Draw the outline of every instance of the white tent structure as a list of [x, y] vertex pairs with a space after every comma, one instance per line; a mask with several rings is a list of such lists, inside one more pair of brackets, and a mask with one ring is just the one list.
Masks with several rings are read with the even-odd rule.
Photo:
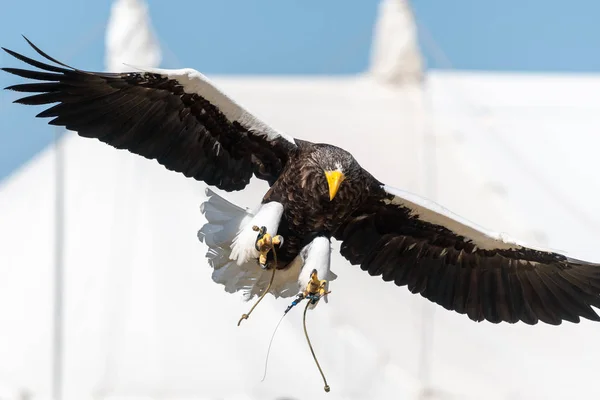
[[[25, 392], [33, 399], [52, 399], [53, 381], [60, 380], [63, 400], [108, 399], [418, 399], [532, 399], [599, 398], [600, 388], [595, 383], [600, 325], [584, 322], [578, 325], [539, 326], [477, 324], [349, 265], [334, 249], [332, 265], [339, 278], [333, 282], [331, 299], [308, 314], [311, 339], [332, 389], [326, 395], [302, 332], [300, 306], [287, 315], [274, 340], [267, 378], [262, 383], [264, 360], [271, 333], [289, 302], [266, 297], [249, 320], [236, 327], [239, 316], [251, 306], [212, 282], [204, 248], [195, 235], [204, 221], [198, 207], [205, 199], [205, 185], [171, 172], [154, 162], [69, 133], [64, 136], [59, 146], [43, 152], [0, 185], [0, 398], [14, 398]], [[595, 173], [600, 170], [592, 133], [599, 123], [600, 77], [438, 72], [423, 73], [413, 17], [404, 0], [382, 0], [374, 43], [372, 68], [362, 75], [347, 77], [212, 77], [227, 93], [278, 128], [298, 138], [344, 145], [375, 176], [391, 185], [429, 197], [470, 220], [531, 243], [559, 249], [590, 260], [600, 260], [600, 209], [597, 205], [600, 189]], [[130, 39], [127, 27], [149, 25], [142, 0], [117, 0], [108, 34], [107, 67], [114, 70], [125, 64], [158, 64], [161, 56], [150, 32]], [[62, 264], [60, 374], [53, 373], [55, 260]], [[267, 184], [254, 182], [249, 191], [224, 195], [242, 207], [257, 205]], [[55, 198], [65, 202], [62, 229], [56, 229]], [[56, 194], [55, 169], [59, 154], [63, 173], [60, 197]], [[368, 148], [361, 139], [366, 134], [388, 145]], [[57, 234], [62, 245], [57, 254]]]

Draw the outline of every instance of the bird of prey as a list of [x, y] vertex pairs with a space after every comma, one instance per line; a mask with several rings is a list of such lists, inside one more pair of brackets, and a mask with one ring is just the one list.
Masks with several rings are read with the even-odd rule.
[[[253, 177], [266, 181], [269, 187], [256, 211], [250, 211], [236, 206], [209, 190], [208, 200], [201, 206], [207, 222], [199, 232], [200, 239], [206, 243], [214, 279], [231, 292], [242, 291], [253, 296], [266, 284], [265, 268], [278, 271], [270, 293], [276, 296], [291, 297], [308, 284], [315, 275], [329, 280], [336, 279], [330, 268], [331, 240], [341, 241], [340, 253], [347, 261], [369, 274], [408, 290], [474, 321], [536, 324], [540, 322], [557, 325], [565, 321], [579, 324], [581, 317], [599, 322], [600, 318], [592, 307], [600, 307], [600, 265], [572, 258], [560, 253], [534, 248], [476, 226], [428, 200], [385, 184], [366, 171], [350, 153], [332, 144], [314, 143], [289, 136], [274, 129], [229, 97], [198, 71], [191, 69], [176, 70], [132, 67], [132, 71], [120, 73], [91, 72], [74, 68], [53, 59], [27, 40], [34, 50], [48, 61], [41, 62], [7, 49], [8, 54], [37, 69], [2, 68], [5, 72], [36, 81], [11, 86], [6, 89], [29, 94], [15, 102], [28, 105], [54, 105], [41, 111], [36, 117], [51, 118], [49, 124], [65, 127], [83, 137], [97, 139], [109, 145], [156, 161], [168, 169], [225, 191], [243, 191]], [[260, 266], [256, 227], [281, 239]]]

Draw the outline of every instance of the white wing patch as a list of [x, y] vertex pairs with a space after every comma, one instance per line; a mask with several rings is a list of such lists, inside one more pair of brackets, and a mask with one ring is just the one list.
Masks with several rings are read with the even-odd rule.
[[471, 240], [478, 248], [490, 250], [495, 249], [521, 249], [527, 246], [503, 233], [501, 233], [487, 230], [455, 214], [436, 203], [432, 201], [409, 192], [408, 192], [385, 185], [382, 187], [386, 192], [395, 196], [389, 203], [403, 206], [411, 210], [412, 215], [417, 217], [423, 221], [442, 226], [450, 230], [456, 234]]
[[282, 138], [295, 145], [296, 144], [294, 138], [278, 131], [268, 125], [247, 110], [223, 92], [204, 75], [198, 71], [190, 68], [175, 69], [146, 68], [128, 65], [141, 71], [159, 74], [175, 80], [183, 86], [185, 92], [192, 94], [192, 92], [204, 98], [216, 107], [232, 122], [236, 121], [246, 128], [264, 136], [270, 141], [275, 139]]

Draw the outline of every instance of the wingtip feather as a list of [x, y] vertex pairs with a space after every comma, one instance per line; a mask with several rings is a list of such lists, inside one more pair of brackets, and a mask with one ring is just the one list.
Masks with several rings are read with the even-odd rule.
[[16, 92], [20, 91], [18, 89], [20, 85], [11, 85], [3, 88], [5, 89], [3, 90], [18, 91]]
[[50, 56], [34, 44], [26, 37], [22, 35], [28, 43], [38, 54], [51, 61], [62, 66], [70, 69], [74, 69], [74, 68], [61, 62], [54, 58]]
[[2, 49], [10, 55], [17, 59], [30, 65], [44, 70], [53, 72], [62, 73], [69, 72], [69, 70], [75, 70], [74, 68], [60, 62], [56, 60], [49, 56], [34, 45], [30, 43], [37, 53], [41, 55], [47, 59], [69, 69], [67, 69], [54, 66], [35, 60], [9, 49], [2, 47]]

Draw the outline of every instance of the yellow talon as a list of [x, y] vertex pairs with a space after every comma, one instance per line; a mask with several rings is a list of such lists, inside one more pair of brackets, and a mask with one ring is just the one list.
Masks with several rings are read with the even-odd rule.
[[328, 291], [327, 288], [328, 281], [324, 279], [319, 281], [317, 270], [313, 270], [309, 281], [303, 293], [303, 295], [305, 298], [312, 294], [312, 296], [317, 295], [319, 299], [324, 296], [331, 293], [331, 291]]
[[253, 226], [253, 230], [259, 232], [256, 242], [255, 247], [259, 252], [259, 264], [263, 269], [267, 269], [267, 256], [269, 251], [273, 250], [274, 254], [275, 267], [273, 268], [269, 284], [262, 294], [247, 314], [243, 314], [238, 321], [238, 327], [244, 319], [248, 319], [251, 313], [267, 294], [271, 288], [277, 268], [276, 269], [277, 261], [277, 256], [274, 247], [276, 245], [280, 246], [283, 242], [283, 239], [280, 235], [272, 236], [267, 232], [265, 227], [260, 228], [257, 226]]
[[267, 268], [267, 257], [268, 253], [272, 250], [275, 245], [280, 246], [283, 242], [283, 238], [279, 235], [273, 236], [267, 232], [265, 227], [260, 228], [257, 226], [253, 226], [253, 230], [259, 232], [258, 238], [256, 242], [255, 247], [259, 252], [259, 263], [263, 268]]

